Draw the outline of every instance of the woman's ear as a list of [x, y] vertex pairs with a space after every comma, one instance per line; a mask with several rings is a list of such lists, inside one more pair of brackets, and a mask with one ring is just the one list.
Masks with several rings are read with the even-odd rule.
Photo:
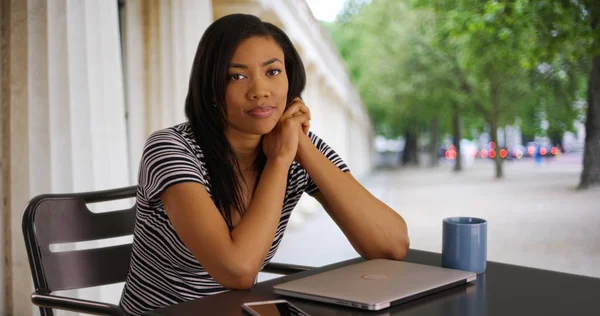
[[218, 108], [218, 101], [217, 103], [216, 98], [213, 97], [211, 100], [213, 101], [211, 103], [214, 108]]

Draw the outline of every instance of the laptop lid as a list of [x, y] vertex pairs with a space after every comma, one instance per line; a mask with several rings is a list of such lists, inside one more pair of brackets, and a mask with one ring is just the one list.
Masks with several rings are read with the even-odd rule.
[[280, 284], [274, 286], [274, 292], [278, 294], [307, 299], [320, 301], [371, 310], [378, 310], [462, 284], [476, 280], [476, 274], [474, 273], [394, 260], [374, 259], [317, 274], [296, 280]]

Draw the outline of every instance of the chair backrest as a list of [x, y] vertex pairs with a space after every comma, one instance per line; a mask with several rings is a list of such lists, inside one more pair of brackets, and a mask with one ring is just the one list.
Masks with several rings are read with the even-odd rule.
[[88, 208], [88, 203], [113, 201], [135, 197], [137, 186], [131, 186], [112, 190], [67, 194], [47, 194], [38, 196], [32, 199], [25, 208], [22, 223], [23, 232], [36, 293], [48, 294], [54, 291], [74, 289], [111, 284], [125, 281], [129, 268], [131, 248], [131, 243], [100, 248], [55, 252], [51, 251], [50, 244], [72, 243], [104, 239], [132, 235], [135, 221], [135, 206], [125, 209], [95, 213]]

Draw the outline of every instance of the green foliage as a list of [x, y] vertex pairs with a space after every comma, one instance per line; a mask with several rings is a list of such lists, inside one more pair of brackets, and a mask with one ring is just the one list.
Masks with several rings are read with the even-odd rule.
[[[417, 131], [425, 129], [429, 126], [429, 121], [433, 113], [438, 113], [445, 117], [449, 115], [448, 108], [451, 100], [447, 97], [454, 93], [456, 84], [446, 74], [445, 65], [439, 61], [440, 57], [437, 51], [431, 48], [427, 43], [429, 35], [424, 25], [431, 17], [422, 12], [413, 11], [402, 1], [378, 1], [367, 4], [362, 1], [348, 1], [336, 24], [326, 25], [348, 66], [352, 80], [357, 87], [374, 121], [378, 133], [391, 137], [401, 135], [408, 129]], [[449, 124], [442, 124], [442, 128], [449, 127]], [[449, 120], [441, 120], [445, 123]]]
[[408, 130], [422, 131], [428, 128], [434, 113], [440, 117], [442, 132], [450, 132], [451, 107], [458, 104], [466, 133], [482, 130], [485, 123], [494, 126], [520, 123], [524, 135], [543, 135], [542, 120], [549, 122], [547, 133], [553, 137], [573, 128], [573, 122], [580, 117], [582, 109], [575, 107], [576, 101], [584, 98], [590, 55], [598, 51], [599, 34], [591, 32], [591, 13], [597, 12], [600, 0], [516, 0], [504, 1], [480, 0], [348, 0], [335, 23], [325, 24], [348, 67], [351, 77], [370, 113], [378, 133], [394, 138]]

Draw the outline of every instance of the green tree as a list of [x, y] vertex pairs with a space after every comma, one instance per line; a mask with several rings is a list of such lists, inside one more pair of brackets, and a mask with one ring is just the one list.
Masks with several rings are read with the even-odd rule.
[[[579, 69], [584, 68], [586, 75], [584, 80], [571, 80], [571, 88], [574, 89], [583, 83], [587, 91], [586, 96], [587, 100], [585, 126], [586, 134], [583, 167], [579, 185], [581, 189], [600, 185], [600, 2], [596, 0], [564, 0], [560, 1], [542, 0], [520, 0], [531, 12], [529, 22], [532, 27], [539, 31], [536, 40], [536, 47], [531, 55], [533, 62], [545, 62], [550, 64], [558, 58], [565, 60], [568, 64], [578, 66], [572, 68]], [[572, 71], [567, 70], [567, 74], [571, 75]]]
[[[565, 130], [570, 130], [578, 111], [574, 106], [581, 89], [581, 75], [582, 59], [588, 70], [587, 91], [586, 140], [583, 170], [580, 183], [581, 188], [600, 184], [600, 67], [599, 38], [600, 2], [593, 0], [517, 0], [513, 1], [439, 0], [417, 0], [417, 7], [433, 7], [441, 26], [439, 33], [443, 39], [448, 38], [460, 50], [462, 57], [459, 62], [465, 74], [465, 90], [472, 92], [474, 96], [486, 96], [488, 100], [474, 97], [473, 102], [491, 126], [492, 139], [498, 139], [494, 136], [498, 120], [511, 120], [510, 114], [518, 114], [522, 121], [535, 127], [527, 133], [539, 132], [540, 118], [546, 118], [550, 124], [547, 133], [550, 138], [558, 139]], [[488, 87], [470, 87], [470, 78]], [[509, 104], [519, 104], [521, 111], [508, 109]], [[501, 176], [501, 166], [497, 158], [497, 176]]]
[[[551, 65], [543, 63], [539, 70], [532, 72], [530, 91], [534, 104], [530, 105], [535, 112], [529, 114], [528, 120], [534, 119], [529, 124], [535, 125], [535, 134], [544, 134], [548, 136], [554, 145], [560, 145], [563, 149], [562, 138], [566, 131], [575, 132], [573, 123], [583, 115], [581, 108], [577, 108], [577, 102], [585, 99], [585, 77], [581, 62], [575, 63], [570, 63], [564, 60], [560, 60]], [[540, 131], [540, 121], [543, 117], [549, 125], [546, 131]]]
[[433, 162], [437, 161], [437, 146], [441, 133], [448, 131], [452, 104], [459, 103], [449, 98], [456, 89], [456, 83], [448, 74], [448, 64], [437, 51], [430, 46], [431, 30], [428, 24], [432, 17], [430, 12], [414, 11], [405, 2], [379, 0], [371, 3], [363, 1], [349, 1], [336, 23], [326, 25], [349, 68], [351, 76], [371, 114], [378, 133], [390, 137], [404, 136], [406, 143], [403, 159], [404, 163], [417, 162], [417, 139], [422, 132], [428, 131], [431, 136], [430, 147]]
[[[326, 25], [348, 66], [353, 81], [368, 108], [378, 133], [390, 137], [404, 135], [406, 141], [404, 162], [416, 160], [416, 138], [427, 130], [431, 136], [430, 151], [435, 157], [440, 134], [451, 132], [460, 153], [460, 140], [465, 131], [482, 130], [485, 124], [493, 141], [498, 145], [498, 128], [510, 124], [520, 124], [525, 138], [529, 139], [546, 134], [557, 143], [564, 132], [573, 128], [573, 122], [581, 113], [575, 105], [582, 96], [582, 90], [590, 80], [584, 80], [582, 69], [589, 69], [587, 58], [595, 40], [588, 26], [575, 30], [573, 25], [584, 26], [590, 23], [590, 4], [573, 0], [564, 0], [555, 5], [549, 0], [482, 1], [478, 0], [408, 0], [404, 1], [382, 0], [348, 0], [336, 23]], [[496, 177], [502, 178], [502, 159], [496, 154], [495, 163]], [[549, 123], [548, 130], [541, 129], [543, 120]], [[454, 169], [461, 169], [459, 158]]]
[[[437, 40], [456, 52], [455, 70], [462, 91], [487, 123], [492, 141], [498, 144], [498, 128], [507, 124], [513, 124], [520, 115], [524, 107], [524, 99], [528, 92], [522, 88], [526, 85], [527, 71], [522, 56], [528, 54], [532, 30], [522, 24], [506, 3], [494, 1], [457, 0], [455, 1], [439, 0], [417, 1], [417, 6], [423, 8], [432, 8], [436, 16]], [[500, 179], [503, 175], [501, 155], [495, 155], [495, 176]]]

